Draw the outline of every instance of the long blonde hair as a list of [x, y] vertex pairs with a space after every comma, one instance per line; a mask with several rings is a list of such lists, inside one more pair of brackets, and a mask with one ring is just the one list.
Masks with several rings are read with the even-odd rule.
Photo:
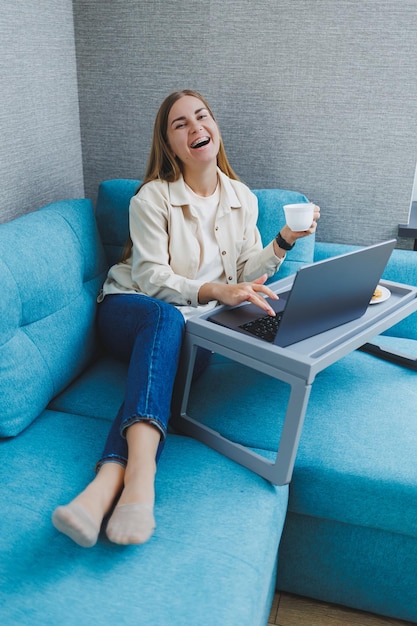
[[[154, 125], [152, 143], [146, 171], [142, 183], [138, 188], [137, 193], [142, 186], [151, 181], [159, 179], [169, 182], [173, 182], [179, 179], [182, 175], [182, 162], [173, 155], [169, 147], [167, 136], [168, 118], [171, 108], [176, 101], [185, 96], [191, 96], [197, 98], [202, 102], [215, 122], [216, 120], [206, 100], [197, 91], [185, 89], [185, 90], [174, 92], [167, 96], [161, 105], [156, 116]], [[235, 180], [240, 180], [233, 170], [228, 160], [222, 139], [220, 134], [220, 144], [217, 159], [217, 164], [220, 170], [225, 173], [228, 177]], [[121, 261], [126, 262], [130, 255], [132, 247], [132, 241], [130, 235], [124, 249]]]

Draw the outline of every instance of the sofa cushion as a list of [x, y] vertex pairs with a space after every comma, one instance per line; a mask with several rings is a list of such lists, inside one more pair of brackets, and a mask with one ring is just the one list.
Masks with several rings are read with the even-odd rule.
[[96, 296], [104, 276], [104, 255], [98, 238], [92, 205], [87, 199], [58, 202], [0, 226], [0, 280], [3, 295], [0, 301], [0, 437], [15, 436], [41, 413], [51, 399], [82, 371], [91, 358], [95, 347], [94, 321]]
[[0, 536], [0, 596], [2, 623], [72, 626], [76, 624], [150, 624], [157, 626], [172, 624], [209, 624], [263, 626], [267, 621], [275, 579], [276, 557], [285, 516], [288, 493], [287, 487], [278, 488], [192, 439], [170, 434], [158, 465], [155, 514], [157, 527], [152, 539], [144, 546], [116, 546], [102, 536], [95, 547], [89, 550], [81, 548], [53, 528], [49, 517], [56, 505], [68, 501], [92, 478], [94, 465], [108, 431], [108, 423], [102, 420], [47, 411], [17, 438], [0, 442], [1, 452], [0, 483], [7, 486], [8, 502], [2, 509], [2, 532]]

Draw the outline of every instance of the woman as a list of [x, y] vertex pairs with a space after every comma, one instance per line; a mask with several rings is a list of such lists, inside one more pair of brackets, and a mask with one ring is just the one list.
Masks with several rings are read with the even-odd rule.
[[[94, 480], [70, 503], [55, 510], [52, 518], [55, 526], [81, 546], [90, 547], [96, 543], [103, 520], [112, 511], [106, 530], [108, 538], [117, 544], [139, 544], [148, 541], [155, 527], [154, 510], [156, 464], [166, 435], [172, 393], [182, 341], [185, 319], [191, 314], [222, 304], [235, 305], [249, 300], [270, 315], [275, 313], [265, 297], [277, 298], [264, 283], [278, 268], [297, 239], [315, 232], [319, 209], [315, 206], [314, 221], [308, 231], [292, 232], [286, 224], [273, 242], [263, 248], [257, 226], [257, 198], [238, 179], [227, 160], [217, 123], [206, 101], [198, 92], [186, 90], [170, 94], [162, 104], [156, 117], [151, 151], [144, 182], [130, 203], [130, 239], [121, 262], [111, 268], [99, 298], [98, 311], [98, 328], [103, 342], [113, 355], [129, 362], [126, 397], [113, 424]], [[200, 352], [197, 370], [201, 371], [207, 363], [207, 353]]]

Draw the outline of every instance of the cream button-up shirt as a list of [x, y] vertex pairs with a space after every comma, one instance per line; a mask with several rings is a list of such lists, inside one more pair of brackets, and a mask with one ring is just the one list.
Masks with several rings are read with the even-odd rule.
[[[200, 264], [200, 246], [198, 234], [199, 223], [190, 203], [190, 197], [182, 177], [173, 183], [158, 180], [152, 181], [143, 186], [130, 202], [129, 215], [130, 234], [133, 244], [131, 256], [125, 263], [118, 263], [110, 269], [99, 299], [109, 294], [122, 293], [139, 293], [158, 298], [179, 307], [199, 307], [198, 294], [202, 281], [195, 278]], [[257, 197], [242, 183], [231, 179], [219, 170], [220, 199], [215, 222], [215, 236], [219, 249], [227, 283], [233, 283], [251, 281], [266, 273], [270, 276], [275, 273], [283, 260], [275, 256], [272, 242], [263, 248], [259, 232], [256, 226], [258, 214]]]

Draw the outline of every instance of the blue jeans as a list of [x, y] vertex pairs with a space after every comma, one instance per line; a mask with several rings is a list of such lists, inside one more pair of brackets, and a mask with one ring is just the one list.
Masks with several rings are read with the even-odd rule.
[[[185, 324], [183, 316], [174, 306], [154, 298], [137, 294], [110, 294], [98, 305], [97, 322], [99, 335], [106, 350], [116, 358], [129, 364], [125, 397], [110, 430], [101, 459], [97, 465], [97, 471], [104, 462], [117, 462], [125, 467], [127, 463], [128, 453], [125, 431], [132, 423], [147, 421], [160, 431], [161, 438], [156, 457], [158, 459], [162, 451], [171, 410], [171, 401], [181, 348]], [[201, 372], [208, 363], [208, 354], [205, 350], [197, 359], [195, 371]]]

